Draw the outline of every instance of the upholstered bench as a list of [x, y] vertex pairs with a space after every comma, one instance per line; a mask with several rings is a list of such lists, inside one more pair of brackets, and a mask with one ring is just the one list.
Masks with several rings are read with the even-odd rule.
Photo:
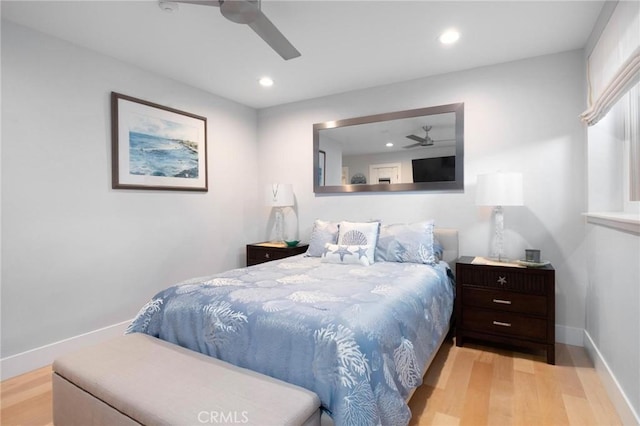
[[320, 425], [319, 397], [310, 391], [252, 371], [247, 370], [144, 334], [135, 333], [114, 339], [59, 358], [53, 363], [53, 418], [55, 426], [124, 425], [169, 425], [173, 426], [234, 424], [253, 425]]

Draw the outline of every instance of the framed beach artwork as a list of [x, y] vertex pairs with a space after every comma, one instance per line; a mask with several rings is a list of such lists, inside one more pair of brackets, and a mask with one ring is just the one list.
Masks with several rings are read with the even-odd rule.
[[112, 120], [112, 189], [136, 189], [202, 191], [208, 191], [207, 166], [206, 118], [124, 95], [112, 92], [111, 96]]

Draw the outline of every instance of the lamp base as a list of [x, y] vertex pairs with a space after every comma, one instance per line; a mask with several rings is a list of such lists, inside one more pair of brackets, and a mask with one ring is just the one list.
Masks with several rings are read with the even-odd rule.
[[282, 207], [277, 207], [275, 211], [275, 240], [271, 242], [280, 244], [286, 247], [286, 244], [284, 238], [284, 212]]
[[492, 241], [492, 246], [490, 256], [491, 259], [500, 262], [508, 260], [504, 254], [504, 221], [503, 210], [501, 206], [496, 206], [494, 209], [494, 221], [495, 225], [494, 234]]

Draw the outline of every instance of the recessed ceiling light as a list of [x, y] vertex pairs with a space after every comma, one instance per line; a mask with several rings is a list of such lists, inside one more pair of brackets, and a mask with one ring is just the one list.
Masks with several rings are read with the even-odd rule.
[[274, 81], [269, 77], [263, 77], [258, 80], [260, 85], [264, 87], [271, 87], [274, 83]]
[[395, 145], [391, 142], [387, 142], [385, 146], [388, 147], [392, 147]]
[[451, 29], [444, 32], [439, 36], [438, 40], [443, 44], [447, 45], [455, 43], [460, 37], [460, 33], [453, 29]]

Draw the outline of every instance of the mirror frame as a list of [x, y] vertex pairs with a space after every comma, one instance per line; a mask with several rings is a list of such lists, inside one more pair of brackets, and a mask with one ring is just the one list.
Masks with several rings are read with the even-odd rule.
[[[451, 104], [379, 114], [313, 124], [313, 181], [314, 193], [319, 194], [335, 193], [390, 192], [424, 191], [445, 192], [464, 192], [464, 102]], [[319, 147], [320, 131], [333, 128], [380, 122], [446, 113], [455, 112], [455, 156], [456, 160], [455, 181], [407, 183], [385, 184], [357, 184], [326, 186], [319, 185], [318, 177], [319, 159]], [[462, 167], [457, 167], [458, 163]]]

